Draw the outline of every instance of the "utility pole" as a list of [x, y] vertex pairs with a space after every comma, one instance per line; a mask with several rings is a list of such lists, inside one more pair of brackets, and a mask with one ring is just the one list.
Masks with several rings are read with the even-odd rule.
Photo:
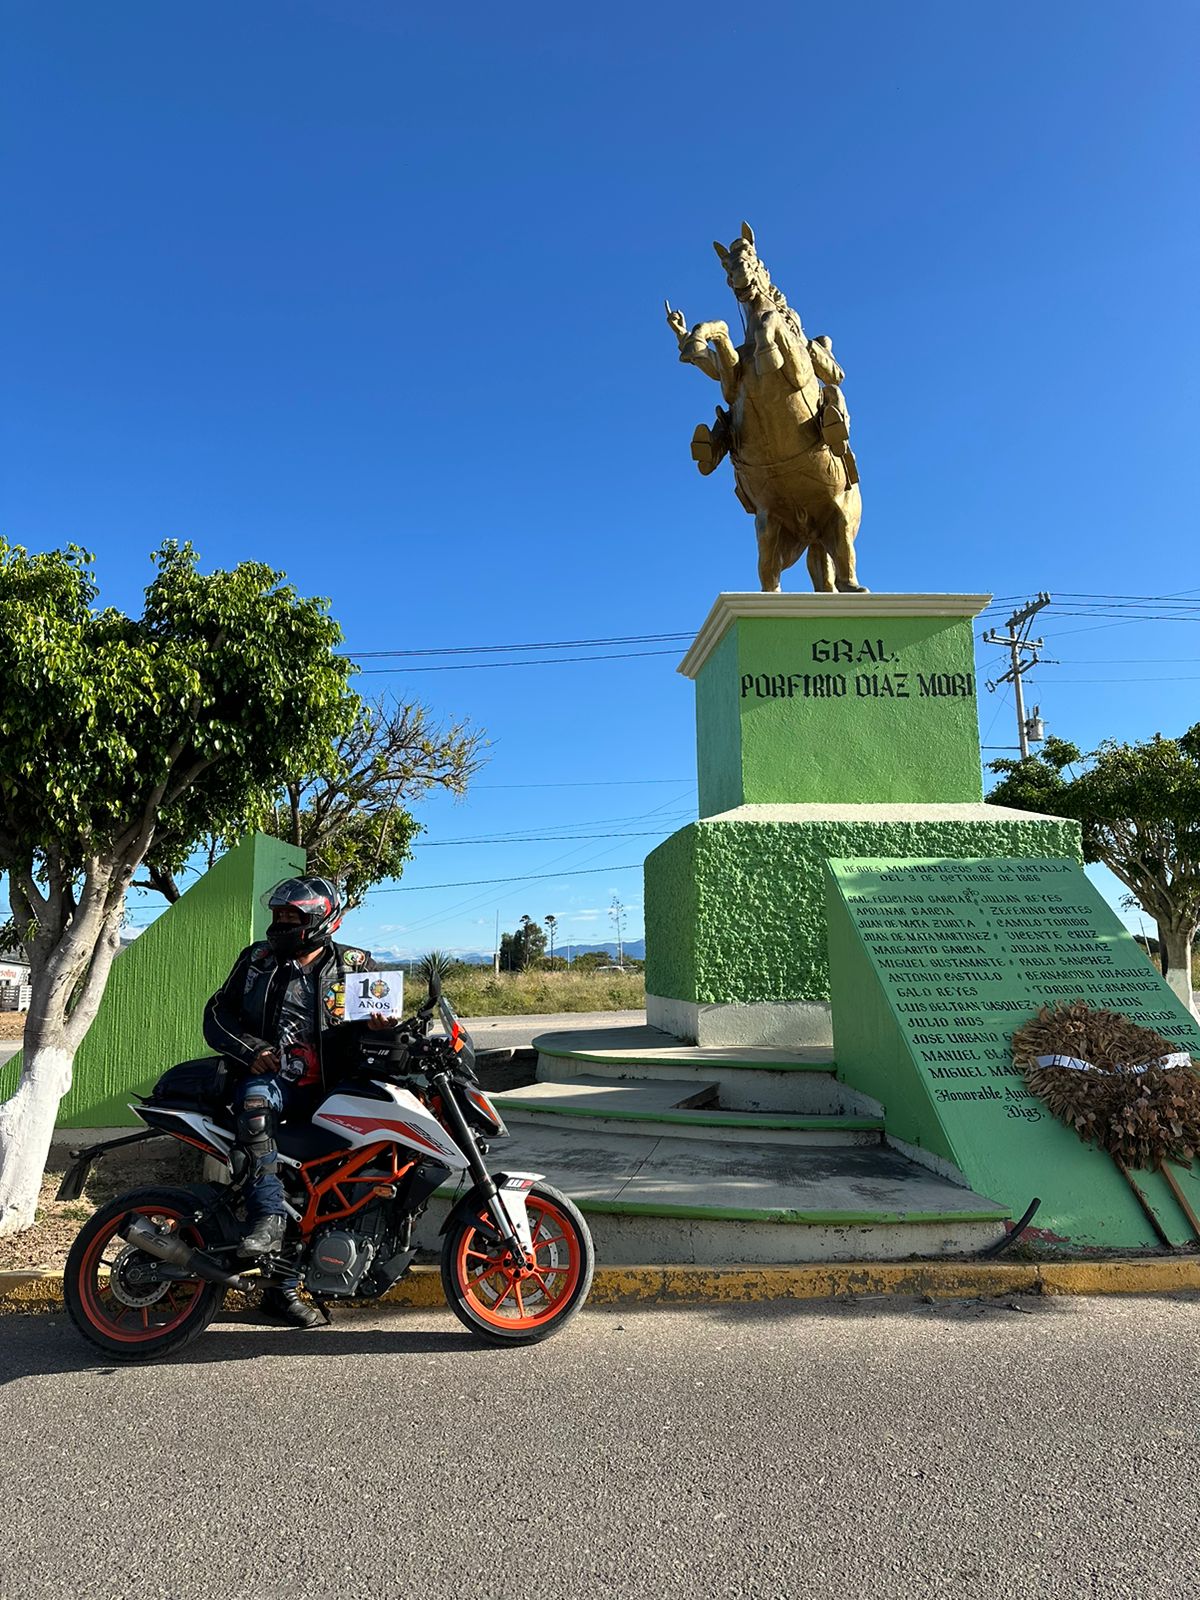
[[499, 921], [499, 912], [497, 907], [495, 922], [495, 935], [493, 965], [493, 976], [498, 979], [500, 971], [500, 944]]
[[1051, 595], [1040, 591], [1036, 599], [1014, 614], [1007, 620], [1008, 636], [1002, 636], [993, 630], [983, 635], [983, 642], [1008, 648], [1011, 654], [1011, 665], [1008, 671], [996, 680], [987, 682], [988, 691], [994, 691], [1000, 684], [1012, 681], [1014, 689], [1020, 753], [1023, 760], [1029, 757], [1031, 739], [1040, 742], [1045, 736], [1039, 707], [1035, 706], [1033, 716], [1026, 718], [1022, 677], [1039, 662], [1038, 651], [1044, 647], [1044, 639], [1029, 639], [1029, 626], [1035, 615], [1051, 602]]

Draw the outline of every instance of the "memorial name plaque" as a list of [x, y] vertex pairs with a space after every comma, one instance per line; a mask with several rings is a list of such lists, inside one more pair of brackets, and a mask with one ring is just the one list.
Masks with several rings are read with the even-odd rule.
[[[1010, 1034], [1044, 1004], [1077, 999], [1124, 1014], [1200, 1058], [1200, 1029], [1077, 865], [1069, 860], [964, 860], [896, 861], [844, 859], [830, 862], [830, 940], [834, 1037], [839, 1076], [884, 1104], [888, 1135], [948, 1161], [962, 1172], [973, 1189], [1020, 1214], [1036, 1194], [1043, 1202], [1034, 1226], [1065, 1243], [1133, 1247], [1160, 1243], [1128, 1185], [1106, 1153], [1085, 1145], [1029, 1091], [1011, 1059]], [[1137, 1175], [1172, 1241], [1187, 1243], [1191, 1230], [1160, 1174]], [[1175, 1167], [1195, 1208], [1200, 1206], [1200, 1180]]]

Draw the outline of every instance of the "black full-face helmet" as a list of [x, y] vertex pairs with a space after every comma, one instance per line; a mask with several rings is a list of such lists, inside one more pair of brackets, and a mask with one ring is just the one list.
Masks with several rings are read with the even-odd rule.
[[267, 941], [278, 956], [287, 957], [310, 952], [328, 944], [342, 917], [341, 897], [336, 885], [324, 877], [289, 878], [275, 886], [264, 898], [265, 905], [273, 914], [286, 907], [296, 912], [301, 920], [297, 923], [279, 923], [274, 918], [267, 932]]

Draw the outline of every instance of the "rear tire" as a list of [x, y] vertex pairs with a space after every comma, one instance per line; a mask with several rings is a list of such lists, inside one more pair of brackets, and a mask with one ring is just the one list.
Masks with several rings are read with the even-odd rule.
[[191, 1219], [196, 1209], [196, 1194], [182, 1189], [157, 1187], [135, 1190], [99, 1209], [83, 1228], [72, 1245], [64, 1273], [64, 1295], [68, 1313], [82, 1336], [112, 1359], [131, 1362], [155, 1359], [179, 1351], [206, 1329], [224, 1300], [224, 1286], [198, 1279], [139, 1285], [125, 1275], [150, 1261], [145, 1254], [124, 1243], [117, 1230], [132, 1212], [159, 1226], [168, 1225], [194, 1247], [204, 1248], [205, 1240]]
[[441, 1275], [447, 1302], [460, 1321], [481, 1340], [496, 1345], [526, 1345], [542, 1341], [561, 1330], [580, 1310], [590, 1292], [595, 1266], [594, 1248], [585, 1219], [570, 1199], [554, 1187], [539, 1182], [528, 1193], [527, 1203], [536, 1265], [522, 1273], [517, 1263], [505, 1260], [506, 1252], [477, 1232], [472, 1219], [464, 1219], [443, 1236]]

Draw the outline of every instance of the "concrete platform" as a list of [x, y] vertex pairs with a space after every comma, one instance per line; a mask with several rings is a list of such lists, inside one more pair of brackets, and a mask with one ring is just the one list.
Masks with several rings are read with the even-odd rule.
[[539, 1034], [532, 1042], [538, 1053], [537, 1076], [539, 1081], [559, 1083], [583, 1076], [642, 1082], [691, 1080], [697, 1087], [716, 1081], [723, 1110], [802, 1116], [877, 1116], [880, 1107], [835, 1079], [832, 1051], [821, 1047], [792, 1051], [746, 1047], [711, 1049], [692, 1045], [660, 1030], [647, 1026], [576, 1030]]
[[585, 1075], [560, 1081], [546, 1081], [491, 1096], [510, 1126], [553, 1119], [559, 1129], [571, 1128], [590, 1137], [607, 1132], [646, 1137], [674, 1136], [717, 1140], [728, 1144], [766, 1141], [780, 1145], [876, 1145], [881, 1142], [883, 1123], [878, 1117], [805, 1115], [731, 1110], [721, 1107], [719, 1082], [699, 1083], [692, 1079], [625, 1080]]
[[[604, 1132], [582, 1139], [571, 1129], [523, 1124], [494, 1146], [489, 1161], [493, 1170], [534, 1170], [571, 1196], [589, 1218], [601, 1264], [806, 1262], [955, 1254], [975, 1251], [1001, 1237], [1007, 1212], [989, 1200], [946, 1181], [886, 1149], [801, 1149], [778, 1144], [727, 1144], [683, 1137], [650, 1138]], [[451, 1196], [439, 1194], [421, 1230], [422, 1243], [435, 1236]]]
[[659, 1068], [675, 1065], [754, 1069], [770, 1068], [781, 1071], [830, 1071], [833, 1065], [833, 1050], [825, 1045], [793, 1050], [745, 1046], [705, 1047], [689, 1045], [674, 1035], [648, 1025], [574, 1029], [538, 1033], [532, 1040], [533, 1048], [550, 1058], [636, 1063]]

